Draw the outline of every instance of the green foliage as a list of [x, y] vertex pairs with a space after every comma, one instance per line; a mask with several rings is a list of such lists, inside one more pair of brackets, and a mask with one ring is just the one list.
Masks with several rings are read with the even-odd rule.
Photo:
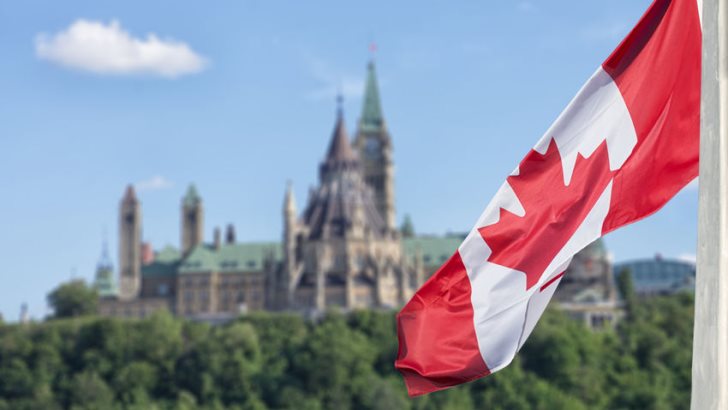
[[629, 317], [634, 316], [637, 302], [637, 298], [634, 287], [634, 284], [631, 271], [628, 269], [623, 269], [617, 277], [617, 287], [625, 303], [625, 308], [627, 316]]
[[96, 314], [98, 307], [98, 295], [96, 290], [91, 287], [87, 286], [83, 280], [74, 280], [60, 285], [49, 294], [47, 298], [49, 306], [54, 310], [54, 318], [64, 318], [91, 315]]
[[407, 238], [411, 238], [415, 236], [415, 230], [414, 225], [411, 218], [409, 214], [406, 214], [403, 222], [400, 229], [402, 237]]
[[163, 312], [144, 320], [123, 320], [86, 317], [26, 325], [5, 325], [0, 328], [0, 409], [125, 409], [179, 410], [204, 409], [297, 409], [308, 410], [335, 409], [410, 409], [414, 410], [471, 409], [680, 409], [689, 407], [693, 303], [693, 297], [686, 294], [640, 301], [635, 298], [631, 313], [615, 328], [593, 332], [556, 310], [547, 311], [537, 328], [512, 364], [495, 375], [455, 388], [415, 399], [408, 398], [402, 380], [392, 367], [397, 351], [395, 316], [392, 312], [359, 311], [348, 314], [330, 313], [313, 323], [297, 315], [255, 313], [223, 326], [186, 322]]

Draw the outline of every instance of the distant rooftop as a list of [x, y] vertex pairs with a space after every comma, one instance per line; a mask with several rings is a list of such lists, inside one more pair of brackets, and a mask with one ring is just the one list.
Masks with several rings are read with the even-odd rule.
[[694, 290], [696, 268], [694, 263], [679, 260], [665, 259], [659, 256], [651, 259], [645, 259], [623, 262], [615, 265], [615, 276], [617, 277], [623, 272], [627, 270], [631, 273], [633, 280], [636, 293], [644, 295], [669, 294], [684, 291]]

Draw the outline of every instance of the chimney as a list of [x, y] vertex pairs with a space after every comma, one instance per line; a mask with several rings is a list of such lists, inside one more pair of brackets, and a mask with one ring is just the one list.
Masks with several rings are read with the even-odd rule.
[[142, 265], [148, 265], [154, 262], [155, 257], [152, 245], [148, 242], [144, 242], [141, 246]]
[[233, 244], [236, 242], [236, 238], [235, 229], [233, 225], [232, 224], [228, 224], [226, 228], [226, 244]]
[[214, 249], [218, 250], [220, 248], [221, 244], [221, 231], [219, 227], [215, 227], [214, 230], [213, 236], [214, 240]]

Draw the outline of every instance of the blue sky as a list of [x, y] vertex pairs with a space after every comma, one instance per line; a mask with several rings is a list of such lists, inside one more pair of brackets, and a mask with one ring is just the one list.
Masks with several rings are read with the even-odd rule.
[[[179, 201], [188, 183], [195, 182], [204, 199], [208, 240], [214, 226], [235, 223], [239, 241], [279, 240], [281, 229], [281, 204], [286, 181], [292, 179], [299, 204], [304, 203], [333, 128], [336, 89], [344, 90], [346, 117], [351, 131], [358, 116], [369, 43], [378, 43], [376, 58], [384, 109], [395, 147], [398, 218], [409, 212], [418, 232], [439, 234], [469, 229], [500, 184], [649, 5], [648, 0], [540, 2], [390, 2], [280, 1], [176, 2], [23, 1], [0, 5], [0, 154], [0, 256], [0, 311], [7, 320], [16, 320], [21, 303], [27, 302], [34, 318], [46, 315], [45, 294], [60, 282], [72, 277], [92, 279], [105, 231], [116, 264], [117, 207], [126, 183], [136, 183], [143, 206], [144, 238], [156, 247], [179, 242]], [[650, 256], [684, 257], [695, 253], [697, 190], [689, 187], [656, 216], [607, 237], [607, 244], [617, 261]], [[115, 61], [97, 61], [94, 49], [76, 50], [86, 31], [98, 30], [122, 40], [106, 46], [123, 54]], [[147, 50], [151, 56], [143, 61], [128, 60], [136, 51]]]

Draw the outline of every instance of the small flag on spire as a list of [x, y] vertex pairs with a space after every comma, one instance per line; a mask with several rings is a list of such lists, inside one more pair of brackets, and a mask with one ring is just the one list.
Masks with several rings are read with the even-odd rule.
[[369, 51], [372, 55], [376, 54], [377, 50], [378, 50], [376, 42], [371, 42], [369, 45]]

